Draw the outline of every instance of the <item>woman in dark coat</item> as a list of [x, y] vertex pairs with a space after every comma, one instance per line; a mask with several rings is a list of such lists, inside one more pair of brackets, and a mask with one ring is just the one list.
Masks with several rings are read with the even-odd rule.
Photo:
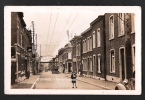
[[28, 80], [30, 76], [30, 71], [27, 69], [26, 76]]
[[76, 79], [77, 75], [73, 72], [71, 75], [72, 82], [73, 86], [72, 88], [74, 88], [74, 83], [76, 88], [77, 88], [76, 83]]

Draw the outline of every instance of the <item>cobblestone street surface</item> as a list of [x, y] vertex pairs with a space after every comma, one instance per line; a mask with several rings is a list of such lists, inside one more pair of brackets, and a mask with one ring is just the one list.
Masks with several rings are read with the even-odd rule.
[[52, 74], [52, 72], [50, 71], [46, 72], [43, 72], [36, 84], [35, 87], [35, 89], [71, 89], [84, 90], [82, 89], [87, 90], [105, 90], [102, 88], [98, 87], [94, 85], [93, 85], [80, 81], [75, 82], [77, 83], [77, 88], [72, 88], [72, 85], [71, 80], [68, 76], [67, 78], [66, 75], [61, 73], [59, 74]]

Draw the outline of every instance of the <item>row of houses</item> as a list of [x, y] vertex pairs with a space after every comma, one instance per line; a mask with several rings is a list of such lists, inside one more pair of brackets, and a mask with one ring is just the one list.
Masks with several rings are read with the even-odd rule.
[[119, 82], [125, 79], [132, 77], [132, 75], [135, 70], [135, 34], [134, 19], [135, 15], [132, 13], [105, 13], [104, 15], [98, 16], [95, 20], [90, 23], [90, 27], [80, 34], [80, 36], [74, 36], [74, 38], [70, 40], [68, 44], [66, 44], [63, 48], [59, 49], [58, 54], [54, 60], [58, 58], [58, 59], [57, 63], [59, 67], [59, 71], [68, 73], [69, 72], [76, 71], [77, 73], [81, 72], [81, 74], [87, 77], [93, 78], [101, 80], [106, 80], [115, 82]]
[[32, 53], [32, 34], [31, 30], [26, 29], [26, 24], [23, 18], [24, 17], [23, 12], [11, 12], [11, 84], [14, 84], [17, 80], [17, 82], [25, 78], [26, 73], [27, 69], [32, 73], [30, 74], [34, 74], [38, 72], [38, 66], [40, 63], [40, 59], [38, 53]]

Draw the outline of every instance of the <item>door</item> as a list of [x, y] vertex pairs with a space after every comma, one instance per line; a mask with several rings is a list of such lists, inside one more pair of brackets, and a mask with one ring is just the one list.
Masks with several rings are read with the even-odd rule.
[[71, 70], [71, 63], [68, 63], [68, 72], [71, 72], [72, 68]]
[[11, 85], [15, 83], [16, 76], [15, 72], [16, 74], [16, 62], [12, 62], [11, 65]]
[[96, 66], [95, 68], [96, 64], [96, 57], [97, 56], [93, 55], [93, 75], [96, 76]]
[[125, 60], [125, 52], [124, 48], [121, 48], [120, 51], [120, 59], [119, 57], [120, 61], [120, 65], [121, 71], [121, 77], [123, 81], [126, 77], [126, 73]]
[[65, 71], [65, 64], [63, 64], [63, 74]]
[[133, 73], [135, 70], [135, 45], [132, 45], [132, 63]]

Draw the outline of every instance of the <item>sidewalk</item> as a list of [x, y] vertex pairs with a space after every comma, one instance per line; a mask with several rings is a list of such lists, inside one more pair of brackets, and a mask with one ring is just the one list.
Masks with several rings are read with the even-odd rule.
[[36, 75], [32, 75], [28, 78], [30, 79], [25, 79], [24, 81], [17, 83], [16, 83], [13, 85], [11, 85], [11, 89], [31, 89], [31, 87], [33, 87], [36, 82], [37, 78], [40, 77], [41, 73], [37, 73]]
[[[77, 80], [90, 84], [100, 87], [104, 89], [110, 90], [114, 90], [116, 85], [117, 85], [117, 83], [108, 81], [99, 80], [91, 78], [83, 77], [77, 77]], [[66, 77], [71, 77], [71, 74], [66, 74]]]

